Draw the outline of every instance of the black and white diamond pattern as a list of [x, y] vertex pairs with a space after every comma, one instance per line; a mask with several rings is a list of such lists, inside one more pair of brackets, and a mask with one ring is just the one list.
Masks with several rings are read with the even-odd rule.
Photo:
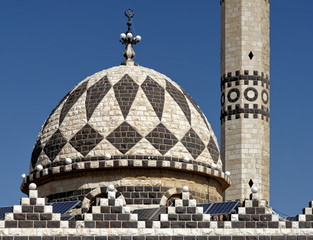
[[[219, 151], [205, 117], [200, 109], [187, 93], [182, 90], [178, 85], [163, 75], [152, 70], [141, 67], [130, 68], [123, 66], [102, 71], [86, 79], [65, 97], [48, 118], [40, 133], [40, 137], [36, 142], [32, 155], [31, 168], [35, 167], [39, 157], [41, 162], [61, 161], [68, 157], [88, 157], [108, 153], [112, 155], [120, 154], [143, 155], [154, 153], [177, 158], [184, 158], [186, 154], [194, 160], [219, 162]], [[205, 160], [210, 154], [212, 159]]]

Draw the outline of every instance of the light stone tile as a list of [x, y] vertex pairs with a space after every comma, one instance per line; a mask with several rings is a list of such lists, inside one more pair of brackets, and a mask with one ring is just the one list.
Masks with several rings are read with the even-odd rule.
[[93, 218], [92, 214], [88, 213], [87, 213], [85, 214], [84, 215], [84, 220], [87, 221], [92, 221], [93, 219]]
[[13, 213], [21, 213], [22, 211], [22, 206], [20, 205], [14, 205], [13, 208]]
[[160, 221], [168, 221], [168, 214], [161, 214], [160, 217]]
[[36, 190], [29, 190], [29, 198], [38, 198], [38, 191]]
[[30, 199], [28, 198], [21, 198], [21, 205], [30, 205]]
[[136, 214], [130, 214], [130, 221], [138, 221], [138, 215]]

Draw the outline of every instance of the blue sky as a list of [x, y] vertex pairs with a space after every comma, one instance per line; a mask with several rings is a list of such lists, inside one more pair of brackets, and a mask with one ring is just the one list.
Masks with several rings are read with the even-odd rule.
[[[0, 160], [1, 164], [0, 173], [0, 207], [16, 204], [23, 195], [19, 189], [21, 182], [20, 174], [28, 172], [32, 149], [41, 126], [51, 111], [68, 91], [86, 77], [101, 70], [120, 64], [124, 47], [119, 42], [119, 33], [126, 31], [126, 19], [123, 14], [125, 9], [131, 8], [135, 11], [134, 32], [142, 36], [142, 42], [135, 47], [136, 55], [135, 59], [140, 65], [154, 69], [170, 77], [184, 88], [194, 99], [204, 112], [212, 126], [216, 135], [220, 140], [220, 78], [219, 74], [220, 48], [220, 9], [219, 0], [177, 1], [142, 1], [138, 0], [126, 1], [84, 1], [80, 0], [56, 1], [8, 1], [0, 0], [0, 70], [1, 81]], [[312, 20], [313, 0], [271, 1], [271, 173], [271, 207], [288, 215], [297, 215], [313, 198], [312, 176], [313, 168], [313, 116], [312, 103], [313, 35]]]

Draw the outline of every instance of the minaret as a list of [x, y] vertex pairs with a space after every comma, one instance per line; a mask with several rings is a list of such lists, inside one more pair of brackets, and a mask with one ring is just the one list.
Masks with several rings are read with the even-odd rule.
[[225, 200], [233, 200], [238, 199], [243, 200], [250, 197], [251, 191], [251, 185], [258, 188], [257, 198], [269, 200], [269, 121], [269, 90], [270, 86], [269, 73], [269, 57], [270, 53], [269, 40], [269, 0], [221, 0], [221, 154], [225, 170], [230, 172], [231, 186], [225, 193]]

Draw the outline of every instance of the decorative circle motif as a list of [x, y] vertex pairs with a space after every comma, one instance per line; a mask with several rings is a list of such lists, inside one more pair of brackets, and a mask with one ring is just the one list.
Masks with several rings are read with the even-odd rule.
[[251, 101], [255, 101], [257, 99], [258, 95], [258, 93], [256, 89], [251, 87], [249, 87], [244, 91], [244, 95], [246, 99], [246, 100]]
[[221, 106], [224, 106], [225, 102], [225, 94], [226, 93], [222, 92], [221, 97]]
[[264, 104], [267, 104], [269, 100], [268, 92], [264, 89], [262, 92], [262, 100]]
[[234, 103], [232, 102], [236, 102], [239, 98], [240, 96], [240, 92], [239, 89], [235, 88], [232, 89], [228, 92], [227, 97], [228, 101]]

